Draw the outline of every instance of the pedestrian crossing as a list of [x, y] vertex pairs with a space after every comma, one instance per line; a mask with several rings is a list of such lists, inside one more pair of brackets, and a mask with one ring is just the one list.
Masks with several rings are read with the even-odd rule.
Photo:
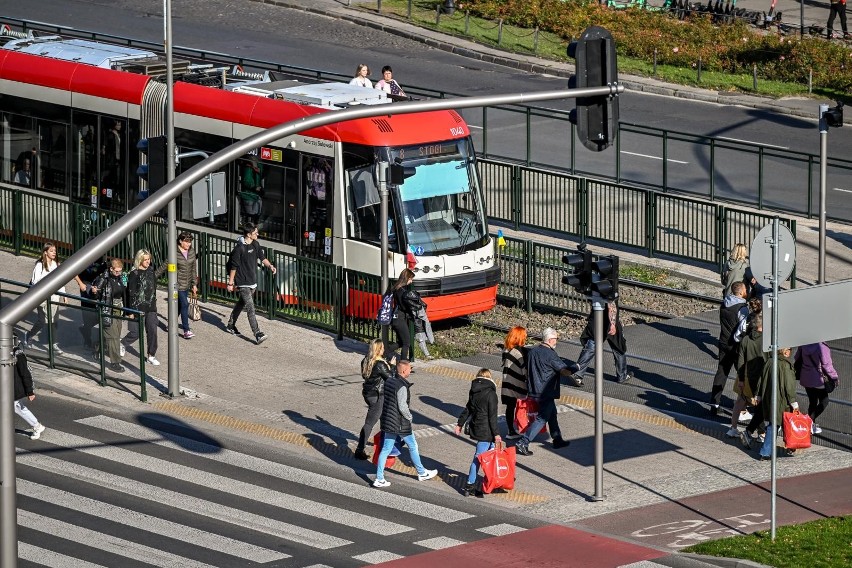
[[20, 565], [71, 568], [126, 566], [183, 568], [246, 566], [330, 568], [371, 565], [424, 552], [445, 549], [496, 535], [526, 530], [522, 527], [504, 523], [493, 513], [479, 514], [406, 496], [404, 482], [398, 485], [400, 493], [374, 490], [366, 481], [349, 481], [281, 463], [174, 433], [176, 428], [164, 421], [162, 429], [98, 414], [46, 430], [41, 440], [17, 444], [19, 548]]

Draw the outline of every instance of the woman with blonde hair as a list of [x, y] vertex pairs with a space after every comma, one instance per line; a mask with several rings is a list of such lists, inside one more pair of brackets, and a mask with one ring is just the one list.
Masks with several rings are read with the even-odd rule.
[[373, 429], [380, 418], [383, 407], [384, 382], [392, 376], [392, 369], [384, 357], [384, 344], [381, 339], [375, 339], [370, 342], [368, 352], [361, 364], [361, 374], [364, 381], [362, 389], [362, 395], [368, 407], [367, 415], [359, 436], [358, 445], [353, 455], [358, 459], [366, 460], [371, 457], [365, 452], [366, 441], [370, 438]]
[[721, 279], [724, 286], [723, 298], [731, 294], [733, 284], [737, 282], [745, 282], [746, 272], [749, 266], [748, 253], [747, 247], [743, 243], [738, 243], [732, 249], [728, 260], [721, 274]]
[[370, 71], [367, 65], [362, 63], [357, 65], [355, 75], [349, 84], [362, 87], [371, 88], [373, 87], [372, 83], [369, 78]]
[[[158, 270], [152, 266], [152, 255], [148, 250], [140, 249], [136, 254], [134, 260], [134, 267], [128, 275], [127, 284], [128, 307], [141, 312], [145, 328], [146, 350], [146, 360], [148, 364], [159, 367], [160, 363], [155, 357], [158, 346], [157, 330], [158, 326], [158, 314], [156, 302], [157, 298], [156, 291], [157, 280], [165, 271], [167, 265], [163, 264]], [[138, 324], [128, 324], [129, 330], [124, 339], [125, 343], [135, 342], [138, 338]]]
[[[477, 478], [480, 454], [494, 448], [494, 444], [501, 441], [497, 423], [497, 403], [496, 386], [489, 369], [483, 368], [478, 371], [471, 385], [468, 401], [455, 426], [455, 432], [458, 436], [464, 428], [469, 437], [476, 442], [475, 452], [469, 470], [467, 482], [462, 491], [464, 497], [474, 493], [479, 497], [483, 496], [482, 491], [478, 487]], [[469, 423], [469, 427], [465, 429], [465, 423]]]
[[[59, 267], [56, 245], [47, 241], [44, 245], [40, 258], [36, 262], [32, 273], [30, 285], [35, 285]], [[37, 307], [37, 321], [32, 327], [29, 333], [25, 333], [21, 342], [23, 348], [28, 348], [31, 340], [38, 335], [47, 323], [47, 301]], [[56, 342], [56, 323], [60, 296], [55, 293], [50, 296], [51, 308], [51, 325], [53, 329], [53, 348], [55, 353], [59, 355], [64, 354]], [[62, 297], [61, 301], [66, 304], [68, 299]], [[44, 342], [49, 345], [49, 340]], [[61, 290], [64, 292], [64, 285]]]
[[524, 399], [527, 395], [527, 379], [525, 358], [526, 354], [527, 331], [524, 327], [515, 326], [508, 333], [504, 342], [504, 350], [502, 354], [502, 366], [503, 376], [501, 388], [501, 402], [506, 406], [505, 415], [507, 426], [507, 439], [515, 439], [520, 437], [514, 426], [515, 407], [518, 399]]

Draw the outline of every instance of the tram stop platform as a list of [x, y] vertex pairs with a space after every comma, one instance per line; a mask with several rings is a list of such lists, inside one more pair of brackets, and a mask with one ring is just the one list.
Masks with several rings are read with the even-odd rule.
[[[499, 507], [534, 515], [571, 542], [577, 561], [594, 552], [597, 566], [707, 566], [710, 558], [695, 559], [678, 553], [682, 548], [705, 540], [770, 528], [769, 464], [724, 435], [728, 426], [722, 418], [709, 420], [704, 405], [715, 367], [715, 317], [707, 315], [625, 328], [634, 381], [622, 386], [613, 381], [611, 356], [605, 352], [603, 500], [594, 503], [594, 422], [592, 380], [581, 389], [564, 386], [558, 406], [560, 425], [571, 446], [556, 451], [542, 438], [531, 446], [534, 456], [518, 456], [516, 489], [477, 500], [484, 507]], [[158, 395], [167, 390], [166, 330], [161, 324], [159, 357], [164, 365], [148, 368], [149, 402], [140, 402], [131, 386], [104, 388], [91, 379], [34, 364], [39, 396], [68, 396], [105, 406], [165, 414], [211, 434], [269, 445], [321, 464], [327, 471], [371, 483], [374, 466], [351, 457], [365, 413], [358, 369], [366, 345], [297, 325], [260, 318], [260, 326], [270, 339], [260, 346], [224, 331], [229, 307], [203, 303], [203, 320], [192, 327], [197, 337], [180, 341], [180, 378], [184, 396], [173, 399]], [[458, 361], [444, 359], [415, 363], [412, 394], [415, 431], [426, 468], [438, 468], [440, 481], [428, 484], [428, 489], [458, 498], [474, 450], [470, 440], [452, 435], [452, 428], [466, 401], [470, 381], [480, 366], [490, 367], [499, 378], [499, 358], [483, 355]], [[815, 446], [792, 457], [778, 457], [778, 525], [798, 523], [828, 516], [852, 514], [852, 496], [843, 480], [852, 472], [848, 427], [850, 386], [842, 383], [823, 428], [831, 435], [815, 439]], [[79, 314], [60, 307], [58, 340], [68, 360], [80, 362], [86, 358], [77, 331]], [[0, 253], [5, 278], [27, 281], [33, 259]], [[399, 461], [387, 475], [397, 492], [416, 482], [411, 466]], [[845, 344], [835, 351], [835, 363], [842, 376], [849, 376], [852, 355]], [[573, 361], [579, 353], [578, 343], [560, 342], [558, 352]], [[132, 345], [125, 358], [126, 376], [137, 372]], [[427, 558], [414, 556], [392, 565], [414, 567]], [[536, 539], [547, 532], [530, 531], [528, 546], [540, 552]], [[436, 555], [433, 559], [452, 567], [452, 558]], [[461, 559], [474, 542], [457, 549]], [[575, 566], [562, 558], [549, 565]], [[714, 559], [713, 565], [737, 565]]]

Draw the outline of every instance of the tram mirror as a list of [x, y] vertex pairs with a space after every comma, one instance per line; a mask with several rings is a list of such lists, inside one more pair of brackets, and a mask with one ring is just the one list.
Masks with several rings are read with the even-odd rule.
[[415, 175], [416, 171], [416, 168], [411, 166], [404, 166], [401, 164], [394, 163], [389, 165], [388, 178], [389, 176], [388, 183], [395, 185], [400, 185], [404, 184], [405, 180]]

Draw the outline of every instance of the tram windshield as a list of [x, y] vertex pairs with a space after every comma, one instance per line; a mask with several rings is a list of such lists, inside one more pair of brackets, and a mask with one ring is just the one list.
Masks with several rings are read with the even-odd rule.
[[389, 148], [389, 162], [402, 167], [404, 181], [397, 186], [394, 198], [397, 217], [404, 228], [405, 243], [410, 251], [419, 256], [460, 252], [483, 245], [487, 237], [487, 228], [484, 218], [484, 210], [473, 158], [473, 152], [468, 140], [454, 140], [446, 142], [394, 148]]

